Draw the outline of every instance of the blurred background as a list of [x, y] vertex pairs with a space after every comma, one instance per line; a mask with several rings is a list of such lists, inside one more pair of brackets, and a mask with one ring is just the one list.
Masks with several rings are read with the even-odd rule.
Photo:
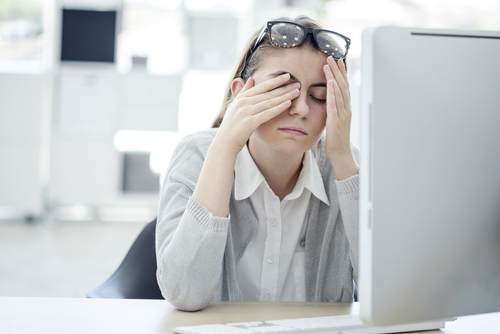
[[[304, 13], [316, 18], [327, 28], [348, 36], [353, 40], [347, 59], [353, 106], [352, 140], [359, 145], [359, 100], [361, 41], [362, 32], [366, 27], [383, 25], [474, 30], [500, 30], [500, 0], [151, 0], [0, 0], [0, 296], [17, 296], [84, 297], [88, 291], [104, 281], [118, 265], [138, 233], [157, 213], [160, 174], [167, 168], [172, 152], [180, 137], [192, 132], [209, 127], [219, 110], [232, 69], [250, 34], [278, 15]], [[463, 66], [473, 66], [475, 50], [465, 50], [471, 54], [471, 63]]]

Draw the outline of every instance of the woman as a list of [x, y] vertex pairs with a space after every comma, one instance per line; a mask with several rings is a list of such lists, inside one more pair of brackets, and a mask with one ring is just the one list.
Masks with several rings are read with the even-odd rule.
[[180, 310], [201, 310], [213, 300], [314, 301], [353, 301], [353, 279], [357, 280], [358, 211], [359, 167], [354, 157], [358, 152], [350, 143], [350, 126], [351, 112], [349, 87], [343, 59], [347, 53], [350, 39], [335, 32], [321, 31], [319, 25], [304, 15], [296, 18], [268, 22], [260, 34], [252, 38], [228, 88], [227, 100], [212, 129], [184, 137], [176, 149], [162, 186], [156, 236], [158, 270], [157, 277], [163, 296]]

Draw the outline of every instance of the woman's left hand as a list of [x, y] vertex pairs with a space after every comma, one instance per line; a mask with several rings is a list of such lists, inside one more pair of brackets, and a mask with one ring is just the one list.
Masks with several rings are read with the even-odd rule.
[[346, 70], [344, 63], [341, 59], [336, 63], [331, 56], [327, 58], [327, 63], [323, 68], [327, 81], [327, 108], [326, 131], [326, 153], [333, 167], [338, 180], [343, 180], [359, 173], [359, 167], [353, 156], [350, 144], [351, 108], [351, 99]]

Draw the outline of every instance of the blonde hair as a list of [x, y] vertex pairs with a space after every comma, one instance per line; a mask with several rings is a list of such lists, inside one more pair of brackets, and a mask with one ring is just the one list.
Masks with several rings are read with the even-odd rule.
[[[256, 31], [255, 31], [245, 48], [245, 52], [240, 57], [240, 59], [228, 84], [225, 97], [220, 111], [216, 118], [213, 122], [211, 128], [218, 128], [222, 122], [226, 111], [230, 103], [233, 101], [234, 97], [231, 91], [231, 85], [234, 79], [239, 78], [243, 79], [246, 82], [261, 65], [263, 61], [276, 51], [283, 50], [273, 46], [268, 33], [266, 33], [264, 37], [254, 52], [250, 55], [251, 50], [260, 34], [262, 28]], [[311, 28], [321, 29], [321, 26], [317, 22], [305, 15], [300, 15], [294, 18], [281, 17], [272, 21], [287, 21], [296, 23]], [[312, 36], [310, 34], [303, 43], [298, 47], [304, 47], [317, 48]]]

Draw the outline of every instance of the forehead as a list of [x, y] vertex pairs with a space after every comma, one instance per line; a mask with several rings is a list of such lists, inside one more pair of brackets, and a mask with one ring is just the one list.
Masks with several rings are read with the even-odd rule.
[[327, 82], [323, 71], [323, 67], [326, 63], [326, 55], [319, 51], [306, 47], [300, 48], [282, 49], [278, 48], [262, 62], [261, 66], [255, 71], [254, 75], [266, 76], [277, 71], [282, 72], [287, 72], [293, 75], [299, 81], [303, 84], [305, 84], [309, 81], [314, 82], [322, 81]]

